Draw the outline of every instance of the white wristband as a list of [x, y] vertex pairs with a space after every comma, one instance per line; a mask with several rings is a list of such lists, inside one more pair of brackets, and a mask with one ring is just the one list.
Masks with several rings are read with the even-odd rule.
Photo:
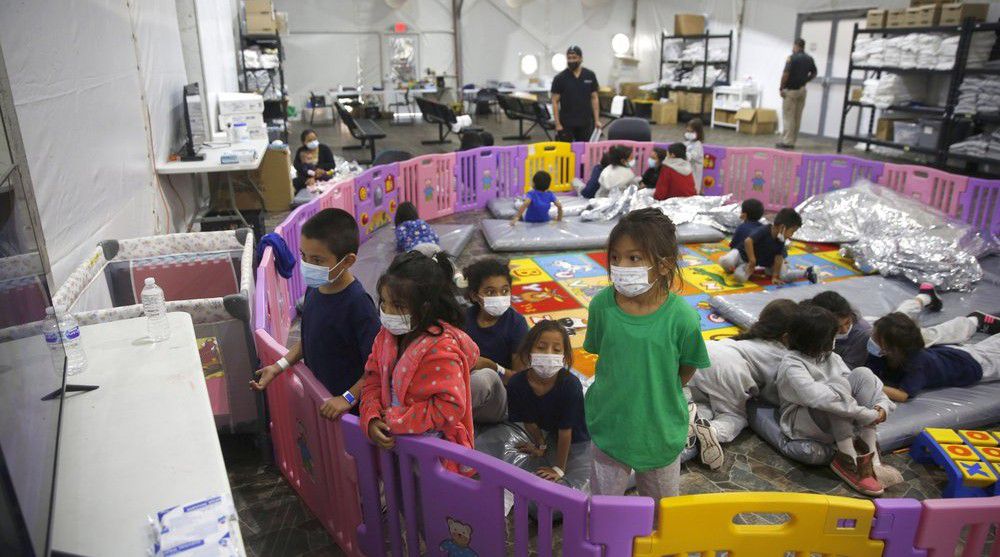
[[290, 364], [285, 357], [283, 357], [278, 360], [277, 359], [276, 365], [283, 371], [287, 370], [290, 366]]
[[497, 367], [496, 371], [502, 379], [505, 375], [506, 370], [502, 365], [498, 364], [497, 363]]
[[559, 467], [557, 466], [551, 466], [552, 470], [556, 473], [559, 479], [562, 479], [565, 475], [564, 471]]

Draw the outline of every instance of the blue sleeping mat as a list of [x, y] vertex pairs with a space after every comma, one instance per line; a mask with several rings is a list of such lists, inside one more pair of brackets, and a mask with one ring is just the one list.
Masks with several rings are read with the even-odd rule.
[[[608, 236], [617, 221], [601, 221], [589, 222], [573, 219], [567, 219], [559, 222], [553, 221], [546, 223], [530, 223], [520, 222], [512, 227], [510, 220], [486, 219], [481, 222], [483, 233], [491, 249], [497, 252], [514, 252], [555, 251], [602, 248], [606, 247]], [[717, 242], [724, 238], [724, 234], [711, 226], [687, 223], [677, 226], [677, 239], [679, 243]]]
[[[389, 225], [379, 230], [360, 247], [357, 262], [351, 267], [351, 271], [364, 287], [367, 292], [377, 299], [376, 285], [379, 278], [386, 270], [396, 254], [394, 228]], [[451, 257], [458, 257], [462, 252], [474, 233], [476, 227], [471, 224], [451, 225], [435, 224], [431, 226], [440, 237], [440, 245]]]

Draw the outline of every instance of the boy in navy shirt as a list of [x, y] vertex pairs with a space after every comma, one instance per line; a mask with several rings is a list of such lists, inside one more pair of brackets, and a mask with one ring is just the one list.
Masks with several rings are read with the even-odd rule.
[[764, 209], [763, 203], [760, 200], [751, 198], [742, 202], [740, 218], [742, 222], [735, 231], [731, 240], [730, 245], [731, 249], [738, 249], [738, 246], [742, 245], [746, 238], [763, 225], [759, 220], [763, 217]]
[[532, 177], [533, 189], [526, 194], [526, 199], [511, 223], [512, 226], [522, 219], [526, 222], [535, 223], [544, 223], [550, 221], [549, 209], [552, 204], [556, 206], [558, 211], [556, 220], [561, 222], [563, 215], [563, 209], [561, 204], [553, 193], [548, 191], [551, 184], [551, 175], [545, 171], [539, 171]]
[[362, 374], [372, 348], [373, 340], [380, 327], [380, 320], [374, 302], [350, 271], [357, 258], [359, 235], [355, 217], [340, 209], [324, 209], [311, 218], [302, 227], [300, 245], [301, 257], [300, 270], [307, 286], [301, 321], [301, 341], [290, 348], [287, 354], [276, 363], [257, 371], [258, 381], [251, 381], [251, 386], [261, 391], [282, 371], [302, 360], [333, 397], [325, 401], [320, 408], [320, 414], [329, 419], [335, 419], [356, 407], [361, 392]]
[[784, 263], [788, 253], [785, 244], [802, 225], [801, 217], [793, 208], [783, 208], [775, 217], [774, 224], [761, 226], [751, 233], [742, 243], [719, 260], [719, 264], [727, 273], [731, 273], [741, 283], [746, 282], [758, 266], [771, 270], [772, 282], [776, 285], [806, 277], [812, 283], [817, 283], [817, 276], [813, 265], [804, 270], [791, 269]]

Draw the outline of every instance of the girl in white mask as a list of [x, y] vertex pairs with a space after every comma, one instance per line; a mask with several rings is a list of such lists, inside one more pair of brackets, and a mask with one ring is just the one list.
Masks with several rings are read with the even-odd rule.
[[577, 455], [590, 449], [590, 438], [584, 418], [584, 395], [580, 380], [568, 371], [572, 364], [572, 348], [568, 332], [557, 321], [543, 320], [536, 324], [528, 334], [519, 352], [521, 356], [531, 367], [511, 378], [507, 386], [511, 422], [522, 422], [531, 441], [518, 446], [518, 450], [539, 459], [536, 474], [548, 480], [559, 482], [568, 474], [575, 479], [582, 474], [585, 479], [587, 471], [566, 469], [569, 462], [590, 462], [588, 458], [580, 459]]
[[687, 159], [692, 166], [695, 182], [696, 191], [700, 194], [703, 186], [704, 160], [704, 150], [703, 146], [704, 138], [704, 124], [700, 118], [692, 118], [687, 124], [684, 136], [684, 141], [687, 151]]
[[599, 356], [593, 383], [586, 394], [587, 426], [596, 448], [591, 483], [593, 493], [603, 495], [622, 495], [628, 485], [630, 473], [635, 470], [638, 494], [656, 499], [679, 494], [680, 455], [687, 441], [690, 413], [682, 388], [698, 369], [708, 367], [710, 363], [700, 328], [699, 314], [674, 291], [679, 284], [678, 247], [674, 223], [658, 209], [648, 208], [630, 212], [618, 222], [609, 236], [608, 257], [612, 286], [600, 292], [590, 303], [584, 350]]
[[473, 414], [476, 423], [498, 423], [505, 420], [507, 413], [507, 392], [504, 385], [514, 373], [523, 369], [525, 365], [516, 354], [528, 332], [528, 325], [524, 317], [511, 306], [512, 279], [508, 263], [500, 259], [492, 257], [479, 260], [462, 270], [467, 284], [466, 297], [472, 305], [466, 310], [463, 329], [479, 347], [480, 355], [471, 375]]
[[622, 192], [630, 185], [640, 181], [640, 177], [636, 175], [633, 167], [634, 153], [630, 147], [622, 145], [615, 145], [608, 150], [609, 165], [603, 169], [598, 180], [599, 188], [595, 196], [597, 198], [614, 196]]

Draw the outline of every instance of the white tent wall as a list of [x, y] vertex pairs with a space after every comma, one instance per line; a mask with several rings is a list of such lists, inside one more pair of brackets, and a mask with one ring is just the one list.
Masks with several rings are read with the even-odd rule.
[[234, 4], [229, 0], [194, 0], [203, 78], [202, 84], [208, 106], [209, 128], [218, 131], [217, 104], [218, 93], [239, 91], [236, 55], [237, 51], [236, 38], [238, 34], [238, 21]]

